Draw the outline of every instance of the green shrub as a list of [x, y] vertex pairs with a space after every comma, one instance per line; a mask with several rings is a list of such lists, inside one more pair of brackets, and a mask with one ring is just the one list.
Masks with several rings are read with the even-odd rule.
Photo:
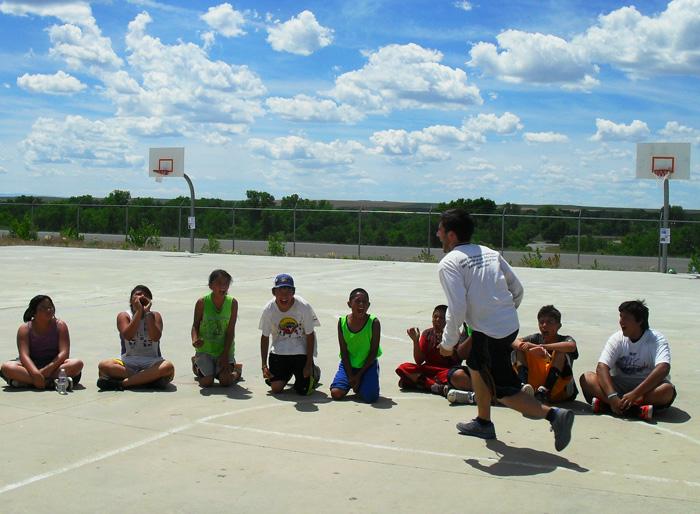
[[534, 254], [533, 252], [529, 252], [521, 258], [520, 264], [525, 267], [540, 268], [560, 268], [560, 254], [555, 254], [550, 257], [545, 258], [543, 257], [539, 248], [536, 248]]
[[208, 242], [202, 245], [201, 251], [205, 253], [219, 253], [221, 249], [220, 241], [215, 237], [209, 234], [208, 238]]
[[37, 228], [34, 225], [29, 215], [25, 215], [22, 220], [11, 220], [9, 233], [11, 237], [15, 237], [24, 240], [38, 240]]
[[67, 226], [60, 229], [60, 234], [61, 238], [66, 239], [80, 241], [84, 241], [84, 236], [77, 231], [78, 230], [71, 226]]
[[700, 256], [697, 252], [693, 252], [690, 257], [690, 259], [688, 265], [688, 272], [691, 273], [696, 273], [700, 272]]
[[429, 263], [433, 263], [437, 261], [437, 260], [436, 256], [427, 249], [423, 248], [420, 252], [416, 258], [417, 261], [422, 262]]
[[132, 245], [139, 248], [147, 247], [160, 248], [160, 231], [155, 225], [145, 222], [141, 226], [130, 228], [127, 237], [127, 241]]
[[276, 233], [270, 235], [268, 239], [268, 254], [272, 256], [286, 256], [286, 249], [285, 244], [282, 233]]

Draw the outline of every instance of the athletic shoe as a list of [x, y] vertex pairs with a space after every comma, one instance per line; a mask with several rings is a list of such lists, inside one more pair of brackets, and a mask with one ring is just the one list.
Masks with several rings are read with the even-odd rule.
[[8, 382], [9, 387], [14, 388], [25, 388], [29, 387], [29, 385], [14, 379], [10, 379]]
[[72, 377], [72, 386], [75, 386], [79, 384], [82, 376], [82, 372], [81, 372], [76, 375], [77, 376]]
[[534, 394], [535, 398], [542, 403], [546, 403], [549, 399], [549, 396], [550, 390], [543, 386], [540, 386]]
[[66, 391], [68, 392], [72, 392], [73, 390], [74, 382], [72, 377], [67, 377]]
[[309, 381], [306, 393], [306, 395], [311, 395], [316, 388], [318, 387], [321, 374], [320, 368], [314, 364], [312, 370], [312, 374], [309, 378]]
[[101, 390], [105, 390], [118, 391], [123, 390], [122, 381], [106, 377], [100, 377], [97, 381], [97, 387]]
[[150, 386], [155, 389], [162, 390], [166, 389], [170, 383], [169, 377], [162, 377], [146, 385], [150, 385]]
[[643, 406], [639, 406], [639, 418], [646, 421], [650, 421], [652, 420], [653, 412], [653, 405], [641, 405]]
[[444, 397], [447, 395], [448, 390], [448, 386], [446, 385], [441, 384], [437, 383], [433, 383], [430, 387], [430, 390], [432, 394], [440, 395]]
[[455, 389], [450, 389], [447, 393], [447, 398], [450, 403], [476, 404], [475, 393], [471, 391], [466, 391]]
[[598, 397], [594, 397], [592, 398], [591, 407], [594, 414], [601, 414], [603, 410], [602, 403], [603, 403]]
[[459, 422], [456, 426], [459, 432], [464, 435], [486, 439], [495, 439], [496, 437], [495, 427], [493, 423], [489, 421], [487, 425], [482, 425], [476, 418], [471, 421], [466, 423]]
[[521, 391], [522, 392], [530, 396], [534, 396], [535, 392], [534, 393], [534, 388], [528, 383], [522, 384]]
[[555, 418], [551, 423], [551, 429], [554, 433], [555, 439], [555, 449], [558, 451], [562, 451], [569, 443], [571, 439], [571, 433], [574, 420], [574, 413], [570, 410], [562, 408], [558, 408], [555, 412]]

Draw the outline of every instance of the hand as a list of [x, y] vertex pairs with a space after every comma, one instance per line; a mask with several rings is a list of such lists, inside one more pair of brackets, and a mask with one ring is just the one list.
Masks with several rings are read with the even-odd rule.
[[634, 405], [641, 405], [643, 399], [643, 395], [638, 393], [634, 390], [622, 395], [621, 401], [624, 406], [626, 411], [629, 408]]
[[202, 347], [204, 343], [204, 341], [200, 338], [199, 338], [192, 342], [193, 347], [198, 348]]
[[35, 388], [43, 390], [46, 386], [46, 380], [44, 376], [40, 372], [36, 374], [32, 374], [32, 383]]
[[221, 371], [221, 374], [226, 375], [230, 374], [232, 370], [230, 362], [227, 354], [223, 354], [218, 357], [217, 361]]
[[144, 296], [142, 296], [140, 300], [144, 313], [149, 312], [151, 308], [152, 302], [151, 300]]
[[453, 348], [448, 348], [444, 347], [441, 343], [440, 345], [439, 343], [438, 348], [441, 356], [449, 357], [453, 355]]
[[268, 367], [264, 365], [262, 366], [262, 370], [263, 378], [266, 379], [271, 379], [272, 377], [272, 375]]
[[540, 345], [528, 345], [531, 347], [526, 351], [531, 352], [535, 355], [539, 355], [541, 357], [547, 357], [549, 354], [547, 350], [543, 347]]
[[349, 382], [353, 392], [358, 393], [360, 382], [360, 378], [359, 374], [357, 374], [349, 377]]
[[612, 399], [609, 399], [609, 404], [611, 408], [611, 409], [615, 414], [619, 415], [623, 414], [626, 409], [626, 408], [623, 407], [621, 398], [617, 397], [613, 397]]
[[312, 372], [312, 362], [307, 362], [304, 367], [303, 372], [304, 379], [305, 378], [307, 378], [311, 376]]
[[416, 327], [412, 327], [408, 329], [407, 330], [407, 334], [411, 339], [416, 345], [419, 341], [420, 332], [418, 328]]

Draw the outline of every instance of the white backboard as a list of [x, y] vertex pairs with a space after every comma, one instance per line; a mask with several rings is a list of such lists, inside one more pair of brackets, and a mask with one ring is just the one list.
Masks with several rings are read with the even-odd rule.
[[169, 147], [167, 148], [150, 148], [149, 153], [149, 165], [148, 172], [150, 177], [160, 178], [165, 177], [182, 177], [184, 174], [184, 147]]
[[668, 143], [660, 142], [658, 143], [637, 143], [636, 171], [636, 177], [643, 179], [656, 179], [663, 178], [664, 174], [662, 170], [673, 170], [668, 177], [671, 179], [690, 179], [690, 143]]

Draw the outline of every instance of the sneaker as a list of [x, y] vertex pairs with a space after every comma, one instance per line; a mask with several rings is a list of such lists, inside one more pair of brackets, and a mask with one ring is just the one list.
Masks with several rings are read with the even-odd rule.
[[650, 421], [652, 420], [653, 412], [653, 405], [641, 405], [643, 406], [639, 406], [639, 418], [646, 421]]
[[73, 390], [74, 382], [72, 377], [67, 377], [66, 391], [68, 392], [72, 392]]
[[475, 393], [471, 391], [466, 391], [455, 389], [450, 389], [447, 393], [446, 397], [450, 403], [475, 404], [476, 402], [475, 397]]
[[534, 396], [535, 392], [534, 393], [534, 388], [528, 383], [522, 384], [521, 391], [522, 392], [530, 396]]
[[562, 408], [557, 408], [554, 421], [551, 422], [551, 429], [554, 433], [555, 439], [555, 449], [558, 451], [562, 451], [569, 443], [571, 439], [571, 433], [574, 420], [574, 413], [570, 410]]
[[534, 394], [535, 398], [542, 403], [546, 403], [549, 399], [549, 396], [550, 390], [543, 386], [540, 386]]
[[430, 390], [432, 394], [440, 395], [444, 397], [447, 395], [448, 390], [448, 386], [441, 384], [435, 383], [430, 386]]
[[122, 381], [106, 377], [100, 377], [97, 381], [97, 387], [101, 390], [105, 390], [118, 391], [123, 390]]
[[149, 384], [153, 389], [164, 390], [166, 389], [171, 382], [171, 380], [167, 377], [162, 377], [157, 379]]
[[472, 421], [465, 423], [460, 422], [456, 426], [459, 432], [464, 435], [486, 439], [496, 439], [495, 425], [490, 421], [487, 425], [483, 425], [476, 420], [478, 419], [473, 419]]
[[594, 397], [592, 398], [591, 407], [594, 414], [601, 414], [603, 411], [603, 403], [598, 397]]
[[82, 376], [82, 372], [81, 372], [76, 375], [77, 376], [72, 377], [72, 386], [75, 386], [79, 384]]
[[312, 370], [312, 374], [309, 378], [309, 381], [306, 393], [306, 395], [312, 394], [314, 390], [318, 387], [321, 374], [320, 368], [314, 364]]
[[27, 386], [29, 385], [14, 379], [11, 379], [7, 382], [10, 388], [26, 388], [30, 386]]

